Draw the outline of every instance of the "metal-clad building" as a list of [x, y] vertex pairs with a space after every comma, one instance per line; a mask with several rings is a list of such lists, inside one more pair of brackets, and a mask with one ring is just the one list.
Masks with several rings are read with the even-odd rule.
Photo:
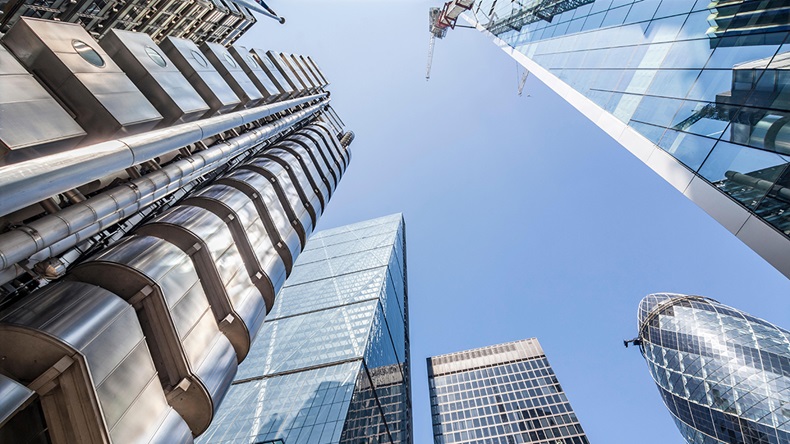
[[588, 440], [538, 340], [533, 338], [427, 358], [431, 411], [435, 444], [463, 443], [468, 444], [504, 444], [527, 443], [564, 444], [589, 444]]
[[539, 0], [520, 2], [505, 0], [480, 0], [467, 17], [510, 56], [715, 219], [785, 275], [790, 277], [790, 117], [790, 30], [787, 1], [608, 0]]
[[640, 303], [638, 313], [638, 344], [665, 404], [686, 441], [693, 444], [790, 443], [790, 333], [768, 322], [704, 297], [662, 293], [648, 295]]
[[369, 442], [412, 443], [408, 327], [408, 303], [406, 283], [405, 229], [401, 214], [395, 214], [317, 233], [310, 239], [265, 321], [258, 339], [253, 344], [246, 361], [241, 365], [227, 396], [209, 430], [199, 439], [200, 443], [284, 442], [290, 444], [307, 443], [316, 444]]
[[[207, 6], [209, 2], [98, 2], [90, 5], [112, 8], [106, 11], [76, 12], [77, 21], [56, 15], [91, 2], [1, 2], [6, 12], [22, 3], [39, 7], [28, 9], [57, 16], [18, 14], [0, 39], [0, 333], [0, 442], [55, 443], [189, 443], [208, 429], [254, 339], [261, 337], [265, 318], [350, 163], [352, 134], [329, 108], [329, 94], [322, 85], [276, 94], [269, 84], [251, 79], [254, 57], [246, 48], [217, 46], [204, 36], [240, 34], [244, 25], [220, 13], [221, 27], [193, 12], [183, 12], [200, 26], [162, 34], [128, 31], [93, 23], [117, 12], [151, 7], [144, 19], [167, 19], [163, 6]], [[291, 67], [282, 66], [279, 76], [294, 75]], [[241, 9], [220, 1], [234, 14]]]

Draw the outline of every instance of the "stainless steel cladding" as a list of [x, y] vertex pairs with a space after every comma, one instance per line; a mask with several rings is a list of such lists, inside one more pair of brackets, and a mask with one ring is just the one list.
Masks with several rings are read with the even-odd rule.
[[260, 281], [262, 285], [258, 286], [266, 303], [267, 312], [271, 310], [274, 303], [275, 296], [284, 283], [286, 276], [285, 264], [275, 244], [279, 239], [275, 241], [269, 233], [273, 227], [267, 227], [256, 208], [255, 203], [244, 193], [230, 186], [219, 184], [215, 184], [202, 189], [183, 202], [184, 205], [193, 205], [210, 211], [226, 222], [244, 262], [249, 276]]
[[[191, 433], [182, 419], [167, 403], [134, 309], [119, 297], [101, 288], [78, 282], [61, 281], [48, 286], [13, 306], [0, 317], [0, 355], [5, 357], [0, 362], [0, 372], [31, 388], [38, 396], [35, 407], [42, 409], [46, 424], [40, 423], [36, 432], [47, 433], [53, 443], [191, 442]], [[31, 423], [15, 424], [13, 419], [3, 427], [19, 427], [22, 434]]]
[[296, 75], [285, 63], [278, 53], [271, 51], [266, 51], [266, 57], [276, 69], [285, 79], [291, 89], [301, 94], [307, 94], [308, 92], [302, 82], [298, 79]]
[[261, 219], [266, 226], [269, 234], [276, 241], [275, 245], [285, 265], [286, 273], [290, 274], [295, 259], [302, 250], [300, 234], [296, 227], [300, 226], [290, 206], [284, 206], [279, 197], [279, 186], [272, 183], [262, 175], [249, 170], [239, 169], [219, 179], [214, 183], [227, 185], [244, 193], [253, 201]]
[[101, 46], [124, 71], [164, 118], [159, 126], [169, 126], [176, 123], [188, 122], [199, 119], [209, 111], [209, 107], [171, 60], [164, 53], [147, 34], [128, 31], [112, 30], [101, 41]]
[[220, 74], [205, 57], [195, 43], [189, 40], [171, 37], [167, 37], [160, 43], [160, 47], [202, 97], [210, 107], [210, 111], [206, 116], [232, 111], [240, 105], [241, 101]]
[[307, 67], [303, 65], [302, 61], [297, 55], [291, 54], [287, 54], [287, 58], [291, 60], [293, 67], [299, 70], [299, 72], [303, 77], [309, 84], [311, 86], [312, 90], [317, 91], [321, 86], [319, 81], [315, 78]]
[[251, 79], [224, 46], [214, 43], [202, 43], [200, 48], [204, 55], [214, 67], [222, 76], [234, 92], [241, 99], [241, 104], [245, 107], [253, 107], [263, 102], [265, 97], [253, 83]]
[[263, 95], [267, 103], [273, 102], [287, 98], [288, 94], [281, 93], [263, 69], [259, 65], [254, 56], [249, 52], [247, 48], [240, 46], [233, 46], [227, 49], [234, 59], [243, 70], [249, 77], [253, 83]]
[[329, 84], [329, 83], [323, 72], [314, 60], [309, 56], [305, 57], [314, 69], [315, 67], [315, 71], [325, 84]]
[[35, 157], [57, 150], [66, 150], [75, 146], [86, 134], [83, 130], [61, 106], [14, 57], [0, 44], [0, 165], [10, 163], [27, 158]]
[[229, 341], [220, 331], [190, 257], [176, 246], [158, 238], [146, 236], [132, 236], [75, 268], [71, 274], [72, 278], [105, 288], [131, 303], [136, 309], [163, 388], [169, 402], [188, 424], [193, 434], [198, 435], [208, 427], [215, 409], [224, 397], [237, 370], [236, 355]]
[[299, 92], [295, 90], [273, 62], [269, 58], [264, 50], [253, 48], [250, 52], [262, 70], [271, 81], [283, 97], [294, 97], [299, 95]]
[[297, 80], [304, 90], [311, 92], [313, 91], [313, 86], [307, 79], [292, 59], [287, 55], [283, 53], [279, 53], [278, 55], [284, 64], [285, 67], [290, 70], [296, 80]]
[[[290, 177], [293, 182], [301, 193], [300, 196], [308, 209], [312, 209], [315, 216], [316, 222], [325, 209], [325, 202], [328, 202], [328, 191], [321, 181], [317, 171], [308, 167], [299, 156], [285, 147], [285, 143], [281, 142], [274, 147], [266, 151], [261, 157], [275, 161], [288, 171]], [[312, 161], [307, 163], [312, 167]], [[313, 177], [317, 177], [317, 183]]]
[[225, 222], [214, 214], [202, 208], [191, 206], [177, 206], [140, 228], [137, 233], [161, 238], [176, 245], [192, 257], [197, 272], [220, 328], [230, 341], [236, 351], [239, 363], [246, 357], [252, 340], [258, 331], [266, 313], [266, 305], [259, 284], [265, 290], [265, 284], [257, 277], [252, 277], [248, 274], [241, 255]]
[[126, 75], [82, 27], [74, 24], [27, 18], [22, 18], [1, 40], [27, 69], [37, 75], [65, 105], [88, 134], [84, 142], [94, 142], [117, 136], [145, 131], [156, 126], [162, 117]]
[[299, 54], [298, 58], [299, 57], [305, 67], [310, 70], [310, 72], [313, 76], [318, 82], [320, 87], [325, 88], [323, 87], [329, 86], [327, 82], [320, 73], [315, 65], [311, 61], [309, 58]]

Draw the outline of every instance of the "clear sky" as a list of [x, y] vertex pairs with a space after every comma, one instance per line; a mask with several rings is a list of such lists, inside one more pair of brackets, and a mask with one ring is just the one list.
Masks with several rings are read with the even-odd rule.
[[622, 340], [635, 337], [637, 304], [647, 293], [667, 291], [707, 296], [785, 327], [790, 327], [790, 282], [721, 226], [533, 77], [527, 81], [524, 96], [517, 97], [517, 64], [478, 31], [458, 28], [437, 42], [431, 80], [424, 79], [428, 48], [427, 9], [442, 3], [413, 0], [271, 0], [270, 5], [287, 19], [285, 26], [264, 18], [239, 42], [247, 46], [312, 55], [329, 79], [334, 108], [355, 134], [352, 163], [317, 228], [324, 229], [403, 211], [407, 228], [414, 431], [416, 444], [432, 443], [425, 357], [530, 337], [538, 337], [593, 444], [679, 444], [683, 441], [662, 402], [638, 349], [623, 347]]

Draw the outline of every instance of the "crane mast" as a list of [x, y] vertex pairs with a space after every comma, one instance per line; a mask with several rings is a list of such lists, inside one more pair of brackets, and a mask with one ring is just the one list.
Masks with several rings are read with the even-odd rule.
[[458, 18], [460, 14], [472, 8], [474, 0], [453, 0], [444, 4], [443, 8], [434, 7], [429, 9], [429, 30], [430, 34], [428, 60], [426, 71], [426, 80], [430, 80], [430, 75], [436, 38], [441, 39], [445, 37], [448, 29], [454, 29]]

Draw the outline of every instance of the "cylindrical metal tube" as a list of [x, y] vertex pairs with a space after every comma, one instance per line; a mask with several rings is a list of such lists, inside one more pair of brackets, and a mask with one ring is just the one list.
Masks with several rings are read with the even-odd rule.
[[28, 205], [75, 188], [102, 177], [113, 171], [120, 171], [175, 150], [187, 145], [288, 109], [325, 97], [325, 93], [276, 103], [184, 124], [87, 146], [6, 166], [0, 167], [0, 195], [4, 196], [0, 201], [0, 215], [5, 215]]
[[[126, 184], [60, 211], [55, 215], [39, 219], [28, 225], [0, 235], [0, 269], [6, 268], [58, 243], [58, 250], [62, 252], [115, 222], [131, 215], [152, 202], [177, 190], [184, 184], [224, 163], [228, 160], [320, 111], [327, 103], [322, 102], [215, 146]], [[46, 255], [36, 255], [39, 260], [44, 259]], [[99, 227], [89, 228], [101, 222]], [[69, 242], [60, 242], [68, 238]]]

